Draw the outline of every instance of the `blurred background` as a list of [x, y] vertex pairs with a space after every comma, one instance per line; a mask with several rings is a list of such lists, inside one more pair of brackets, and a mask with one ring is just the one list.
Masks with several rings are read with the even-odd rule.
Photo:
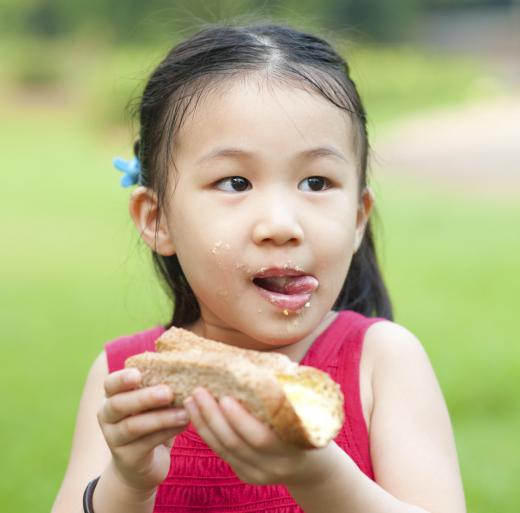
[[0, 223], [3, 242], [0, 259], [0, 316], [4, 365], [0, 377], [3, 410], [0, 428], [3, 449], [0, 502], [6, 512], [49, 511], [67, 465], [78, 403], [88, 368], [107, 340], [167, 321], [170, 307], [152, 272], [151, 261], [127, 215], [128, 190], [119, 188], [120, 175], [110, 166], [113, 155], [130, 157], [137, 128], [126, 107], [134, 105], [149, 73], [174, 43], [210, 22], [280, 20], [331, 38], [350, 64], [367, 109], [372, 147], [372, 182], [379, 208], [377, 231], [381, 263], [394, 301], [396, 320], [419, 336], [432, 360], [452, 415], [469, 512], [517, 512], [520, 501], [520, 404], [520, 343], [514, 313], [520, 287], [520, 2], [511, 0], [240, 0], [212, 2], [200, 0], [98, 0], [71, 2], [64, 0], [0, 0], [0, 163], [4, 194], [0, 203]]

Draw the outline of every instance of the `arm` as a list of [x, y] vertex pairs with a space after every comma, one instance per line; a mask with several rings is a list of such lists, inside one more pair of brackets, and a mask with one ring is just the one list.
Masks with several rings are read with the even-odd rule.
[[110, 452], [99, 428], [96, 415], [98, 410], [104, 399], [103, 381], [108, 374], [106, 359], [104, 353], [98, 356], [90, 370], [79, 406], [69, 462], [63, 481], [52, 509], [52, 513], [69, 513], [81, 510], [81, 500], [83, 492], [88, 482], [102, 473], [110, 461]]
[[333, 443], [321, 453], [313, 453], [315, 471], [313, 478], [287, 488], [306, 513], [346, 512], [353, 513], [391, 512], [400, 513], [465, 513], [465, 503], [449, 415], [440, 389], [426, 354], [417, 339], [404, 328], [389, 322], [374, 324], [367, 332], [363, 358], [367, 360], [367, 369], [371, 372], [374, 404], [370, 420], [370, 437], [371, 451], [376, 483], [367, 478], [340, 448]]
[[[80, 404], [70, 460], [64, 479], [51, 513], [81, 512], [82, 495], [86, 485], [93, 478], [101, 476], [94, 495], [93, 505], [96, 513], [107, 513], [123, 511], [127, 513], [150, 513], [153, 508], [157, 486], [166, 476], [170, 463], [170, 451], [174, 436], [186, 428], [187, 420], [180, 420], [178, 413], [168, 406], [173, 400], [171, 389], [162, 386], [139, 389], [140, 375], [136, 370], [124, 370], [108, 375], [105, 355], [101, 353], [90, 371]], [[156, 395], [159, 390], [163, 391], [163, 395]]]

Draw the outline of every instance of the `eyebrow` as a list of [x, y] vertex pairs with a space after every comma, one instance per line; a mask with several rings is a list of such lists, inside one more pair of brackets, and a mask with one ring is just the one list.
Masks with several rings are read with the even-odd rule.
[[[212, 150], [197, 160], [197, 165], [207, 161], [220, 158], [230, 158], [241, 159], [248, 158], [250, 159], [255, 157], [255, 153], [240, 148], [232, 147], [219, 147]], [[294, 157], [296, 159], [309, 159], [323, 157], [331, 157], [339, 159], [345, 162], [348, 162], [347, 158], [339, 151], [330, 146], [323, 146], [319, 147], [313, 148], [297, 153]]]

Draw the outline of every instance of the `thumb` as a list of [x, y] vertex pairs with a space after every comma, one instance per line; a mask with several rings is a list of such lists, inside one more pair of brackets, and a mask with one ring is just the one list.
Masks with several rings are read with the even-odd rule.
[[174, 435], [174, 436], [164, 442], [163, 445], [169, 449], [171, 449], [173, 446], [173, 444], [177, 435]]
[[169, 449], [171, 450], [171, 448], [172, 448], [176, 438], [179, 434], [187, 429], [188, 425], [187, 425], [182, 428], [173, 434], [173, 436], [168, 437], [163, 440], [163, 445]]

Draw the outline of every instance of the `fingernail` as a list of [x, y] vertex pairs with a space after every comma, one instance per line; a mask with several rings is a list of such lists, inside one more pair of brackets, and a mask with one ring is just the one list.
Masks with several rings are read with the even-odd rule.
[[195, 398], [200, 400], [204, 398], [204, 395], [205, 393], [203, 389], [199, 387], [198, 387], [193, 391], [193, 395]]
[[162, 386], [154, 390], [153, 394], [155, 398], [163, 400], [167, 399], [169, 396], [169, 390], [166, 386]]
[[183, 401], [183, 404], [186, 410], [189, 412], [193, 413], [196, 409], [196, 404], [193, 398], [190, 396]]
[[131, 368], [124, 377], [125, 382], [130, 383], [134, 382], [140, 377], [140, 373], [137, 369]]
[[234, 402], [232, 398], [228, 396], [225, 396], [221, 398], [220, 403], [222, 407], [229, 409], [234, 407]]

